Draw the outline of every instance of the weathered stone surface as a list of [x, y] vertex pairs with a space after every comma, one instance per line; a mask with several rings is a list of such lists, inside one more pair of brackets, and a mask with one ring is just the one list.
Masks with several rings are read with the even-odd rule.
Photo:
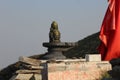
[[58, 61], [65, 62], [85, 62], [87, 60], [85, 59], [66, 59], [64, 60], [56, 60], [56, 62], [60, 62]]
[[43, 66], [36, 66], [24, 64], [22, 64], [22, 66], [24, 69], [35, 70], [42, 70], [43, 68]]
[[78, 46], [78, 43], [68, 42], [64, 42], [56, 43], [52, 43], [44, 42], [43, 45], [45, 47], [52, 47], [50, 46], [55, 47], [57, 47], [66, 48]]
[[67, 58], [63, 55], [63, 51], [66, 51], [76, 46], [78, 46], [78, 43], [76, 42], [66, 42], [52, 43], [45, 42], [44, 41], [43, 46], [48, 48], [48, 52], [44, 55], [42, 59], [47, 59], [45, 60], [52, 59], [58, 59], [56, 60], [61, 59], [65, 59]]
[[17, 80], [30, 80], [32, 78], [33, 74], [18, 74], [16, 78], [14, 79]]
[[84, 71], [89, 70], [99, 69], [103, 70], [101, 69], [105, 70], [103, 69], [109, 69], [107, 70], [111, 69], [111, 64], [110, 66], [109, 62], [106, 61], [102, 62], [80, 62], [76, 61], [78, 62], [69, 62], [55, 63], [50, 63], [46, 64], [48, 65], [48, 72], [62, 71], [60, 70], [64, 71], [62, 70], [81, 70], [83, 71], [86, 70]]
[[38, 70], [42, 70], [44, 68], [41, 66], [30, 66], [31, 69]]
[[[97, 71], [91, 72], [82, 72], [70, 70], [71, 71], [64, 71], [60, 72], [60, 71], [52, 73], [51, 72], [48, 76], [48, 80], [95, 80], [100, 79], [97, 77], [101, 74]], [[94, 74], [95, 74], [95, 75], [94, 76]]]
[[85, 59], [86, 57], [86, 61], [101, 61], [101, 55], [99, 54], [86, 54]]
[[15, 74], [17, 75], [15, 75], [10, 79], [13, 80], [42, 80], [42, 76], [41, 73], [43, 69], [44, 68], [40, 65], [41, 63], [41, 61], [39, 60], [29, 58], [25, 57], [21, 57], [20, 56], [19, 61], [22, 62], [20, 66], [20, 70], [17, 70]]
[[[35, 71], [33, 67], [32, 70], [31, 67], [29, 70], [25, 69], [25, 67], [23, 67], [23, 69], [17, 71], [16, 74], [18, 74], [16, 78], [17, 79], [12, 79], [14, 80], [18, 79], [23, 80], [30, 80], [28, 79], [22, 79], [26, 76], [27, 74], [28, 78], [36, 80], [98, 80], [102, 77], [101, 76], [103, 73], [108, 71], [111, 70], [111, 64], [107, 61], [94, 61], [88, 62], [84, 59], [71, 59], [67, 60], [68, 59], [64, 60], [53, 60], [48, 62], [48, 60], [46, 63], [46, 60], [41, 62], [45, 62], [40, 64], [42, 65], [38, 65], [40, 66], [38, 67], [43, 66], [43, 69], [35, 69]], [[25, 66], [25, 65], [29, 67], [30, 66], [34, 66], [32, 65], [24, 63], [23, 63], [24, 65]], [[35, 68], [39, 66], [37, 65], [36, 65]], [[32, 76], [30, 75], [31, 73], [32, 75]], [[25, 74], [26, 74], [26, 75], [22, 75]], [[21, 77], [22, 76], [24, 77]]]
[[96, 80], [100, 78], [102, 73], [104, 73], [106, 71], [111, 70], [111, 64], [110, 66], [109, 62], [105, 61], [101, 62], [96, 61], [98, 62], [73, 62], [57, 63], [50, 63], [46, 64], [48, 65], [48, 80]]
[[27, 64], [38, 66], [42, 63], [41, 62], [40, 60], [33, 59], [26, 57], [21, 56], [20, 58], [19, 56], [19, 61], [20, 61]]
[[39, 74], [41, 73], [41, 70], [19, 70], [15, 72], [18, 74], [30, 74], [34, 73]]
[[37, 80], [42, 80], [42, 78], [41, 74], [34, 74], [34, 79]]
[[45, 54], [43, 58], [41, 58], [45, 60], [56, 59], [65, 59], [67, 58], [63, 55], [62, 51], [58, 51], [58, 49], [55, 50], [55, 47], [53, 51], [50, 51], [50, 54], [49, 52]]

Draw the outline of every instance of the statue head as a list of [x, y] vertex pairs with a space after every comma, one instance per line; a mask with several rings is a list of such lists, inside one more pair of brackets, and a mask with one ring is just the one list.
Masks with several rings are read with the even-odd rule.
[[51, 25], [51, 28], [56, 29], [58, 29], [58, 25], [57, 22], [53, 21]]

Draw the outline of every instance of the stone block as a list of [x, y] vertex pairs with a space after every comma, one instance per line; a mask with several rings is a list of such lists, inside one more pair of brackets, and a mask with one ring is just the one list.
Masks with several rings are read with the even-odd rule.
[[34, 80], [42, 80], [42, 78], [41, 74], [34, 74]]
[[34, 59], [26, 57], [21, 56], [20, 58], [19, 56], [19, 61], [24, 63], [36, 66], [39, 66], [41, 63], [41, 61]]
[[15, 72], [18, 74], [31, 74], [35, 73], [36, 74], [40, 74], [41, 72], [41, 70], [19, 70]]
[[22, 64], [22, 68], [32, 70], [42, 70], [44, 68], [41, 66], [35, 66], [26, 64]]
[[30, 80], [32, 78], [33, 74], [18, 74], [15, 79], [16, 80]]
[[101, 61], [101, 55], [99, 54], [86, 54], [85, 58], [87, 62], [88, 61]]

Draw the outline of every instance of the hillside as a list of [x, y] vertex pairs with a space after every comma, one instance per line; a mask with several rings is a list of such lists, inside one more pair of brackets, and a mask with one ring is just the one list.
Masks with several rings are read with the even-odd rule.
[[[78, 46], [71, 49], [65, 52], [64, 51], [64, 55], [68, 58], [71, 58], [76, 57], [77, 58], [86, 56], [84, 55], [87, 54], [91, 54], [98, 53], [96, 49], [100, 43], [98, 36], [100, 34], [98, 32], [96, 33], [91, 35], [83, 39], [78, 41]], [[0, 71], [0, 80], [9, 80], [9, 77], [10, 79], [12, 75], [15, 71], [16, 73], [16, 70], [18, 70], [20, 65], [22, 65], [18, 62], [14, 63], [5, 68]], [[38, 59], [42, 58], [42, 57], [44, 54], [41, 55], [42, 54], [30, 56], [32, 58]]]
[[99, 32], [96, 33], [91, 35], [83, 39], [78, 41], [78, 46], [71, 49], [65, 52], [64, 51], [64, 55], [68, 58], [71, 58], [76, 57], [77, 58], [81, 57], [85, 57], [85, 54], [97, 54], [98, 53], [97, 48], [100, 43], [99, 37], [97, 36], [99, 36]]

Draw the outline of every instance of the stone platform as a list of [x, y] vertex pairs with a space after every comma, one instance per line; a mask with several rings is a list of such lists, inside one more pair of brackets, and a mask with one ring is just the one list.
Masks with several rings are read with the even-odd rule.
[[20, 57], [19, 61], [21, 62], [20, 70], [16, 71], [16, 72], [10, 80], [100, 80], [102, 79], [102, 75], [103, 75], [108, 71], [112, 69], [111, 64], [107, 61], [95, 61], [91, 60], [87, 61], [86, 59], [73, 59], [57, 60], [38, 60], [25, 57]]
[[111, 70], [111, 64], [110, 66], [109, 62], [104, 61], [102, 62], [86, 62], [82, 61], [84, 62], [78, 61], [73, 61], [71, 62], [67, 61], [69, 62], [55, 63], [49, 63], [47, 64], [48, 68], [47, 67], [48, 71], [48, 75], [47, 73], [48, 77], [48, 80], [100, 80], [102, 79], [102, 75], [104, 74], [109, 70]]

